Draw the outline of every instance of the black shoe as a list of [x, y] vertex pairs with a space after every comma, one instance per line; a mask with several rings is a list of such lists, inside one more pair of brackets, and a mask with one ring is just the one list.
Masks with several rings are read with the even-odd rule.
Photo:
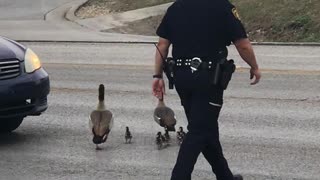
[[234, 175], [233, 178], [235, 180], [243, 180], [243, 179], [242, 175], [238, 174], [236, 175]]

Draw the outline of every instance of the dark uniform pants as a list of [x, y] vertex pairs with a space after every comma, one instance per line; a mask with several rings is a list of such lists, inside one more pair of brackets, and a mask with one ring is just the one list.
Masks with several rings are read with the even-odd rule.
[[209, 84], [209, 73], [207, 70], [199, 71], [192, 73], [190, 69], [186, 68], [184, 69], [178, 69], [175, 74], [175, 87], [181, 99], [188, 121], [188, 132], [180, 148], [180, 149], [176, 164], [173, 170], [171, 180], [191, 180], [191, 175], [198, 157], [200, 153], [202, 153], [211, 166], [214, 173], [216, 174], [217, 180], [233, 180], [233, 176], [224, 157], [219, 139], [218, 119], [221, 108], [223, 101], [223, 90]]

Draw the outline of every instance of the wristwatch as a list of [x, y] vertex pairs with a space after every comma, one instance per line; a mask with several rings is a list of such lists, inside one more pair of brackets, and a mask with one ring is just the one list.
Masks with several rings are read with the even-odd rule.
[[152, 76], [154, 77], [152, 78], [156, 78], [161, 79], [164, 77], [161, 75], [157, 74]]

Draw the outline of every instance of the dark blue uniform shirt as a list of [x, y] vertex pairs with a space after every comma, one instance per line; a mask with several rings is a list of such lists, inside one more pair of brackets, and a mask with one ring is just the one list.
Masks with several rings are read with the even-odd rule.
[[173, 46], [173, 50], [172, 54], [174, 58], [189, 57], [215, 57], [217, 52], [239, 39], [247, 38], [245, 30], [241, 22], [238, 14], [234, 6], [227, 0], [177, 0], [168, 9], [162, 21], [157, 30], [157, 35], [170, 41]]

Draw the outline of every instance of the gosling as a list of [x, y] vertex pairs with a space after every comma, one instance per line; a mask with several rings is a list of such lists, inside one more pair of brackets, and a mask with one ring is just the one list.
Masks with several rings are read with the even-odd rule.
[[178, 144], [181, 145], [184, 139], [186, 134], [183, 129], [183, 127], [179, 127], [179, 131], [177, 132], [177, 136]]
[[126, 127], [125, 137], [125, 141], [126, 145], [128, 142], [130, 144], [132, 139], [132, 135], [129, 129], [129, 127]]

